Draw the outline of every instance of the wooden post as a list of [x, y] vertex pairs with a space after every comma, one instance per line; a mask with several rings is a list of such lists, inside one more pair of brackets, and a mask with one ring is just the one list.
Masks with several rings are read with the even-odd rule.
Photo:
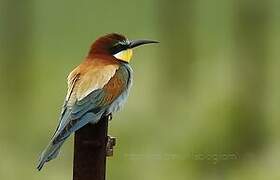
[[108, 118], [104, 116], [96, 125], [88, 124], [79, 130], [75, 134], [74, 151], [73, 174], [73, 180], [105, 180], [106, 170], [106, 152], [107, 138], [108, 122]]

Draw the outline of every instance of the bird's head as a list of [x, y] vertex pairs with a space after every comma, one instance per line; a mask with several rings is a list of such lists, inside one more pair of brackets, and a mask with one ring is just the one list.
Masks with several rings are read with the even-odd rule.
[[101, 37], [99, 38], [93, 43], [89, 52], [89, 57], [91, 57], [99, 55], [110, 55], [117, 59], [117, 60], [125, 62], [129, 62], [132, 56], [132, 48], [134, 48], [141, 45], [152, 43], [158, 43], [157, 41], [147, 40], [133, 40], [129, 41], [125, 36], [119, 34], [113, 33]]

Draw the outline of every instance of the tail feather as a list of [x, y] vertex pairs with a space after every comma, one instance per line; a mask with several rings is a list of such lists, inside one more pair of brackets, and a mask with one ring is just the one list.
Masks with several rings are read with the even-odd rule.
[[70, 113], [70, 111], [66, 111], [57, 128], [50, 142], [46, 148], [45, 149], [40, 156], [39, 161], [37, 167], [38, 171], [40, 171], [43, 167], [45, 163], [55, 158], [56, 158], [59, 153], [59, 151], [62, 145], [66, 139], [69, 135], [65, 138], [63, 140], [57, 141], [57, 136], [58, 138], [65, 127], [65, 122], [67, 122], [67, 118], [69, 117]]
[[103, 112], [96, 114], [95, 114], [91, 112], [84, 114], [80, 119], [74, 120], [68, 120], [66, 124], [62, 119], [62, 121], [54, 134], [50, 143], [46, 148], [41, 155], [39, 159], [39, 162], [37, 168], [40, 171], [43, 167], [45, 163], [55, 158], [58, 154], [60, 149], [64, 142], [71, 134], [84, 126], [88, 123], [91, 122], [96, 123], [100, 118], [103, 113]]
[[37, 166], [38, 171], [40, 171], [43, 167], [45, 163], [55, 158], [56, 158], [59, 153], [59, 151], [61, 147], [64, 142], [64, 140], [56, 143], [52, 143], [54, 142], [52, 140], [50, 143], [45, 150], [44, 150], [39, 159], [39, 162]]

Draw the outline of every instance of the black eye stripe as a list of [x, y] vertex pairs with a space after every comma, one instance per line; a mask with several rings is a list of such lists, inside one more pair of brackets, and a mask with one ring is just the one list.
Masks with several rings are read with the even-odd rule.
[[128, 43], [126, 42], [120, 42], [116, 43], [114, 46], [113, 45], [110, 49], [111, 54], [115, 54], [123, 50], [126, 50], [128, 47]]

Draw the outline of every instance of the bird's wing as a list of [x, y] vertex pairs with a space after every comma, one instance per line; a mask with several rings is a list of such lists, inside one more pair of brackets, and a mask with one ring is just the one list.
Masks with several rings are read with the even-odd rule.
[[96, 68], [93, 67], [86, 70], [78, 68], [72, 72], [68, 78], [68, 91], [61, 115], [60, 122], [53, 136], [51, 141], [40, 157], [37, 167], [39, 171], [43, 167], [44, 163], [58, 156], [59, 150], [66, 138], [70, 136], [74, 132], [90, 122], [96, 123], [102, 116], [110, 106], [110, 105], [127, 87], [130, 74], [126, 68], [117, 66], [108, 65]]
[[61, 114], [61, 118], [60, 122], [53, 139], [54, 143], [59, 142], [66, 138], [73, 132], [79, 129], [91, 121], [97, 122], [105, 111], [109, 106], [123, 91], [126, 87], [129, 74], [128, 74], [127, 70], [116, 65], [109, 65], [97, 68], [93, 68], [85, 73], [83, 74], [75, 73], [69, 77], [69, 87], [65, 102], [63, 113]]

